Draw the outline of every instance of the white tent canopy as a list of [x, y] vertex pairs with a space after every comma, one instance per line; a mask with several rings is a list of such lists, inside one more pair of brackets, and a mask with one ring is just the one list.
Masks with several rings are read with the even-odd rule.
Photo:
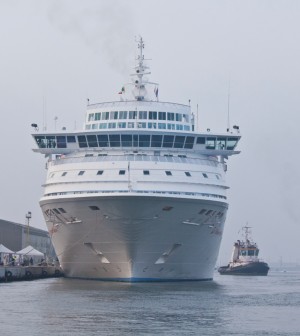
[[4, 253], [9, 254], [15, 253], [9, 249], [2, 244], [0, 244], [0, 253], [3, 253], [6, 254]]
[[44, 255], [43, 253], [35, 249], [31, 246], [30, 245], [21, 250], [15, 253], [18, 254], [30, 256], [38, 256], [43, 257]]

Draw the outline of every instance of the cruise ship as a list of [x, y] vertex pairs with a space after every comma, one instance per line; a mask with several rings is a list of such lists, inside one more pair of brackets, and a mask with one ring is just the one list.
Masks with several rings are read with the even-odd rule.
[[66, 277], [90, 279], [124, 281], [159, 281], [212, 280], [222, 236], [228, 205], [226, 193], [228, 186], [225, 180], [228, 157], [239, 153], [236, 147], [240, 138], [239, 127], [235, 126], [222, 133], [213, 133], [208, 129], [204, 132], [200, 132], [195, 122], [197, 118], [190, 105], [160, 101], [157, 84], [149, 81], [150, 70], [144, 57], [144, 41], [140, 37], [137, 42], [138, 50], [135, 67], [130, 82], [122, 87], [119, 93], [119, 100], [94, 104], [88, 102], [84, 129], [80, 131], [39, 131], [36, 124], [31, 124], [35, 129], [32, 135], [36, 145], [34, 151], [43, 154], [47, 159], [47, 176], [40, 205], [60, 263]]

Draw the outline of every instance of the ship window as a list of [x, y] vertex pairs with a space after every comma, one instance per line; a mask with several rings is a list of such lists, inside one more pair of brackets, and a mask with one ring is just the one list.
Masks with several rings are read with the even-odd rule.
[[157, 112], [155, 111], [149, 111], [149, 120], [157, 120]]
[[226, 145], [226, 138], [222, 137], [223, 138], [217, 138], [217, 149], [221, 150], [225, 149]]
[[100, 123], [99, 125], [99, 129], [107, 129], [107, 123]]
[[46, 146], [45, 141], [45, 137], [43, 136], [35, 136], [36, 143], [37, 143], [39, 148], [45, 148]]
[[158, 123], [158, 129], [166, 129], [166, 124], [164, 123]]
[[159, 120], [166, 120], [166, 112], [159, 112]]
[[209, 149], [215, 149], [215, 140], [217, 139], [213, 138], [206, 138], [206, 148]]
[[167, 129], [174, 130], [175, 130], [175, 124], [167, 124]]
[[248, 256], [254, 256], [255, 253], [254, 252], [256, 251], [252, 250], [248, 250]]
[[238, 139], [236, 138], [227, 138], [227, 150], [233, 150], [234, 148], [237, 143]]
[[129, 111], [129, 119], [136, 119], [137, 115], [137, 111]]
[[88, 143], [89, 147], [98, 147], [98, 144], [96, 135], [88, 135], [86, 136]]
[[109, 135], [110, 145], [112, 147], [120, 147], [120, 135], [118, 134], [111, 134]]
[[128, 122], [128, 128], [134, 128], [134, 123], [132, 122]]
[[83, 175], [85, 172], [86, 171], [81, 171], [77, 174], [79, 175]]
[[174, 136], [165, 135], [164, 138], [163, 143], [163, 147], [170, 148], [174, 147], [173, 146]]
[[66, 211], [62, 208], [58, 208], [58, 210], [62, 213], [66, 213]]
[[101, 114], [99, 113], [95, 113], [95, 119], [93, 120], [97, 121], [101, 119]]
[[218, 212], [217, 217], [221, 217], [219, 218], [223, 217], [223, 213], [222, 212]]
[[101, 147], [108, 147], [109, 145], [108, 139], [108, 135], [97, 135], [100, 148]]
[[125, 175], [125, 170], [120, 170], [119, 173], [119, 175]]
[[59, 210], [55, 208], [53, 208], [53, 210], [56, 214], [60, 214]]
[[134, 147], [138, 147], [138, 136], [139, 135], [135, 134], [133, 136], [133, 145]]
[[67, 142], [70, 143], [76, 143], [76, 139], [75, 136], [67, 136]]
[[208, 178], [208, 175], [206, 173], [202, 173], [203, 177]]
[[55, 136], [46, 136], [46, 147], [49, 148], [56, 148], [56, 143]]
[[103, 156], [107, 156], [107, 154], [98, 154], [98, 156], [103, 157]]
[[183, 136], [177, 136], [175, 137], [174, 148], [183, 148], [184, 142], [185, 141], [185, 137]]
[[139, 119], [147, 119], [147, 111], [139, 111]]
[[203, 137], [197, 137], [197, 144], [205, 144], [205, 138]]
[[182, 114], [176, 113], [176, 121], [177, 121], [181, 122], [182, 120]]
[[188, 149], [192, 149], [194, 144], [195, 138], [196, 137], [191, 136], [187, 136], [186, 139], [185, 143], [184, 148]]
[[144, 170], [143, 173], [145, 175], [150, 175], [150, 171], [148, 170]]
[[85, 157], [93, 157], [95, 155], [93, 154], [85, 154]]
[[152, 135], [151, 147], [161, 147], [162, 143], [162, 135]]
[[132, 147], [132, 135], [122, 134], [121, 137], [121, 142], [123, 147]]
[[146, 122], [139, 122], [138, 124], [138, 128], [146, 128]]
[[190, 126], [186, 125], [184, 125], [184, 130], [186, 131], [190, 131]]
[[185, 172], [185, 175], [189, 177], [191, 177], [191, 173], [189, 172]]
[[63, 172], [61, 176], [66, 176], [67, 174], [67, 172]]
[[215, 175], [218, 180], [220, 179], [219, 175], [215, 174], [217, 175]]
[[183, 158], [187, 158], [187, 156], [185, 155], [178, 155], [178, 157]]
[[126, 128], [126, 122], [119, 122], [118, 124], [118, 128]]
[[109, 112], [103, 112], [102, 115], [102, 120], [109, 120]]
[[149, 147], [150, 145], [150, 135], [139, 135], [139, 147]]
[[157, 124], [154, 122], [149, 122], [148, 124], [148, 128], [151, 129], [156, 129], [157, 128]]
[[127, 111], [120, 111], [119, 114], [119, 119], [127, 119]]
[[172, 172], [170, 171], [165, 171], [165, 174], [168, 176], [172, 176]]
[[210, 215], [213, 211], [214, 210], [208, 210], [206, 213], [206, 215]]
[[79, 147], [82, 148], [88, 147], [87, 143], [86, 138], [84, 135], [80, 135], [79, 137], [78, 135], [78, 139]]
[[88, 207], [92, 210], [99, 210], [101, 209], [97, 206], [96, 206], [93, 205]]
[[89, 114], [88, 121], [94, 121], [94, 113], [90, 113], [92, 114]]
[[202, 209], [199, 213], [200, 215], [205, 213], [207, 210], [206, 209]]
[[112, 123], [108, 123], [108, 128], [116, 128], [116, 123], [114, 122]]
[[167, 115], [167, 120], [174, 121], [175, 120], [174, 117], [174, 113], [172, 113], [168, 112]]
[[113, 120], [117, 120], [118, 118], [118, 111], [113, 111], [111, 112], [110, 113], [110, 119]]
[[102, 175], [103, 174], [103, 170], [99, 170], [97, 173], [97, 175]]
[[164, 211], [169, 211], [173, 209], [173, 207], [171, 206], [166, 206], [161, 209]]
[[183, 125], [179, 124], [176, 124], [176, 130], [183, 130]]

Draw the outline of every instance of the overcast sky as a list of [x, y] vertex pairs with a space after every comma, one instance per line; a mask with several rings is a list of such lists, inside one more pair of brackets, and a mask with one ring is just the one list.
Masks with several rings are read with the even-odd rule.
[[45, 181], [45, 157], [32, 152], [31, 123], [36, 123], [42, 127], [45, 113], [48, 130], [54, 129], [54, 118], [57, 117], [57, 128], [80, 129], [83, 125], [87, 98], [93, 103], [119, 99], [118, 92], [124, 83], [128, 82], [136, 54], [135, 36], [143, 36], [146, 45], [145, 56], [151, 59], [151, 80], [160, 83], [160, 100], [185, 103], [190, 99], [194, 112], [198, 103], [200, 118], [199, 125], [202, 130], [225, 131], [227, 126], [228, 86], [230, 82], [230, 123], [239, 125], [243, 138], [239, 145], [242, 154], [229, 158], [227, 180], [231, 188], [228, 193], [230, 205], [218, 263], [226, 263], [229, 259], [233, 242], [239, 238], [239, 230], [246, 224], [252, 227], [253, 235], [261, 249], [261, 256], [268, 261], [300, 262], [300, 161], [299, 156], [300, 92], [300, 1], [282, 0], [217, 1], [185, 0], [118, 1], [114, 0], [0, 0], [0, 111], [0, 136], [2, 147], [0, 183], [1, 189], [0, 218], [24, 224], [27, 211], [32, 211], [31, 226], [46, 229], [38, 202], [43, 192], [42, 185]]

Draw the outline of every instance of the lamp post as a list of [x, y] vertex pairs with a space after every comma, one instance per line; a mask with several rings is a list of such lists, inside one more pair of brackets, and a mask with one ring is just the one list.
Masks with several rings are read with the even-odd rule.
[[32, 216], [31, 212], [29, 210], [27, 214], [26, 213], [27, 225], [27, 247], [29, 244], [29, 230], [30, 220]]

